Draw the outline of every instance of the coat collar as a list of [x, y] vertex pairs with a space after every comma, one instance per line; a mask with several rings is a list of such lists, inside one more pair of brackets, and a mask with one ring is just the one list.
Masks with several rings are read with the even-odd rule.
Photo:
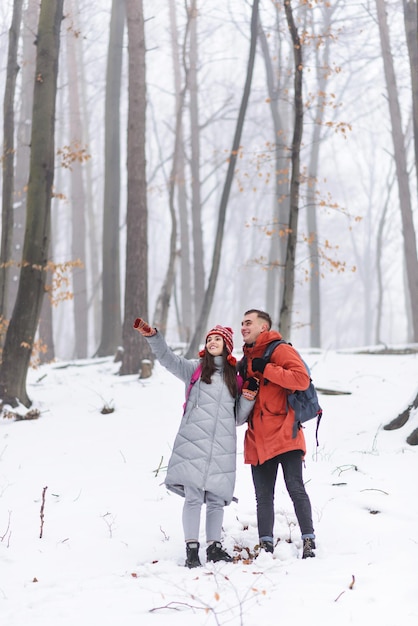
[[221, 355], [214, 357], [214, 362], [216, 369], [222, 369], [223, 367], [223, 356]]
[[275, 340], [279, 340], [282, 339], [282, 335], [277, 331], [271, 330], [260, 333], [260, 334], [257, 338], [255, 343], [251, 345], [244, 344], [243, 349], [243, 354], [254, 357], [255, 356], [261, 356], [264, 352], [268, 344]]

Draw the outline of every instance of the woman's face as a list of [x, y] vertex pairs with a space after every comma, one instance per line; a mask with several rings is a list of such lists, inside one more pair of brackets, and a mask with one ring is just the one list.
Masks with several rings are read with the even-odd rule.
[[224, 346], [224, 342], [223, 338], [219, 335], [214, 334], [207, 337], [206, 344], [206, 348], [209, 354], [213, 356], [218, 356], [222, 355]]

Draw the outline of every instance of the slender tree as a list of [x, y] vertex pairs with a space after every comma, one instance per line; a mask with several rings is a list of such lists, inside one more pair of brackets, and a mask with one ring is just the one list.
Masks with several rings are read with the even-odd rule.
[[[186, 196], [185, 191], [185, 173], [183, 127], [183, 116], [184, 102], [187, 89], [187, 73], [182, 86], [179, 60], [180, 54], [177, 38], [177, 31], [175, 7], [173, 3], [170, 3], [170, 18], [175, 94], [175, 121], [174, 146], [168, 191], [168, 205], [171, 221], [171, 228], [168, 264], [164, 281], [157, 299], [153, 321], [164, 334], [166, 330], [169, 306], [173, 289], [176, 271], [177, 251], [178, 223], [175, 204], [176, 190], [178, 190], [178, 205], [180, 218], [181, 260], [181, 293], [190, 293], [190, 274], [189, 245]], [[190, 325], [190, 313], [189, 306], [182, 297], [182, 310], [184, 305], [187, 309], [186, 318], [186, 326]], [[181, 55], [184, 60], [185, 42], [183, 42]], [[184, 339], [184, 332], [180, 329], [180, 336]], [[185, 39], [187, 35], [188, 23], [187, 22]], [[185, 260], [189, 266], [185, 269]]]
[[[85, 184], [83, 176], [83, 164], [85, 160], [83, 141], [83, 125], [81, 113], [80, 78], [78, 70], [77, 51], [80, 41], [77, 29], [73, 27], [67, 31], [67, 65], [69, 84], [68, 102], [69, 102], [71, 165], [70, 175], [71, 185], [71, 192], [70, 197], [72, 220], [71, 244], [71, 255], [73, 260], [81, 261], [82, 266], [73, 268], [73, 302], [75, 338], [75, 358], [85, 358], [88, 353], [88, 334], [89, 330], [87, 296], [86, 216], [86, 201]], [[74, 7], [71, 0], [68, 5], [70, 12], [74, 14]]]
[[302, 55], [302, 46], [293, 15], [291, 0], [284, 0], [285, 13], [293, 45], [294, 63], [294, 127], [291, 151], [290, 209], [289, 226], [284, 277], [284, 287], [279, 319], [279, 329], [285, 337], [289, 337], [291, 330], [293, 300], [294, 296], [296, 248], [298, 228], [299, 212], [300, 166], [300, 153], [303, 130], [303, 110], [302, 87], [303, 66]]
[[145, 151], [146, 111], [146, 78], [144, 21], [142, 0], [126, 0], [126, 10], [128, 30], [129, 79], [128, 112], [127, 164], [128, 176], [126, 269], [125, 278], [125, 307], [123, 329], [123, 356], [120, 374], [125, 375], [138, 373], [142, 360], [152, 357], [147, 342], [133, 328], [134, 319], [138, 316], [148, 320], [148, 257], [147, 212], [146, 166]]
[[26, 391], [26, 379], [44, 294], [50, 235], [50, 214], [52, 191], [54, 176], [54, 157], [55, 111], [60, 41], [60, 29], [63, 17], [63, 0], [42, 0], [40, 10], [37, 38], [37, 55], [32, 121], [30, 173], [28, 186], [26, 227], [18, 291], [15, 305], [6, 336], [0, 372], [0, 398], [14, 406], [20, 401], [24, 406], [30, 406], [31, 402]]
[[[38, 329], [38, 338], [39, 346], [37, 356], [39, 363], [49, 363], [55, 359], [54, 325], [52, 306], [50, 297], [44, 297], [40, 314]], [[47, 290], [49, 289], [52, 295], [52, 283], [47, 281], [45, 288]], [[52, 252], [50, 244], [50, 254]], [[50, 274], [47, 278], [51, 278]]]
[[2, 212], [1, 246], [0, 251], [0, 317], [8, 318], [10, 311], [8, 300], [10, 265], [12, 250], [13, 222], [14, 222], [13, 199], [15, 151], [14, 141], [15, 123], [14, 104], [17, 74], [19, 70], [17, 59], [17, 54], [22, 12], [23, 0], [16, 0], [13, 5], [12, 22], [9, 31], [9, 41], [6, 82], [3, 112], [3, 179]]
[[31, 119], [33, 104], [33, 89], [36, 60], [36, 44], [34, 32], [36, 33], [39, 15], [39, 0], [28, 0], [23, 16], [21, 37], [22, 43], [20, 79], [20, 86], [19, 109], [16, 128], [16, 151], [14, 181], [13, 242], [11, 253], [12, 264], [10, 268], [9, 293], [10, 312], [12, 311], [16, 299], [24, 239], [27, 189], [27, 184], [29, 176], [31, 125]]
[[418, 38], [417, 34], [418, 30], [418, 4], [416, 0], [403, 0], [404, 14], [404, 21], [409, 58], [410, 66], [412, 93], [413, 127], [414, 139], [415, 165], [416, 176], [418, 181]]
[[187, 354], [189, 358], [196, 354], [200, 342], [204, 334], [213, 300], [220, 264], [227, 206], [233, 179], [245, 118], [251, 87], [256, 50], [258, 26], [259, 0], [254, 0], [252, 7], [250, 48], [246, 79], [244, 88], [231, 151], [229, 156], [227, 172], [220, 203], [211, 270], [200, 315]]
[[[269, 270], [267, 277], [266, 309], [273, 312], [277, 311], [282, 295], [286, 248], [286, 231], [289, 220], [289, 181], [290, 159], [285, 137], [285, 130], [288, 126], [288, 113], [287, 108], [281, 100], [283, 93], [289, 88], [287, 83], [291, 72], [279, 72], [274, 65], [266, 34], [260, 23], [259, 36], [265, 66], [267, 86], [269, 98], [269, 106], [272, 118], [274, 134], [274, 140], [273, 144], [275, 164], [275, 182], [272, 233], [269, 254]], [[278, 23], [279, 5], [275, 4], [275, 9]], [[282, 56], [277, 51], [274, 56], [280, 61]]]
[[202, 220], [202, 208], [200, 171], [201, 163], [200, 137], [198, 83], [198, 46], [197, 25], [198, 15], [197, 0], [192, 0], [189, 11], [190, 18], [189, 79], [191, 146], [190, 164], [191, 178], [191, 199], [192, 221], [194, 303], [193, 312], [195, 321], [200, 316], [205, 290], [205, 277]]
[[412, 318], [412, 341], [418, 341], [418, 265], [417, 248], [408, 173], [404, 136], [402, 126], [402, 121], [395, 70], [390, 44], [389, 30], [387, 21], [386, 6], [385, 0], [376, 0], [376, 4], [383, 62], [388, 98], [391, 127], [398, 188], [399, 204], [401, 213], [406, 271]]
[[[325, 36], [315, 47], [315, 56], [318, 80], [317, 93], [318, 106], [315, 112], [315, 122], [313, 130], [309, 163], [307, 197], [307, 217], [310, 272], [309, 294], [310, 300], [310, 347], [321, 347], [321, 311], [319, 250], [317, 214], [317, 183], [320, 160], [320, 152], [323, 136], [323, 128], [325, 107], [324, 103], [330, 69], [330, 58], [331, 36]], [[338, 0], [334, 5], [319, 7], [323, 18], [321, 29], [326, 33], [330, 33], [332, 17], [339, 4]], [[322, 57], [319, 51], [323, 48]]]
[[107, 63], [105, 106], [105, 146], [103, 216], [102, 269], [102, 316], [101, 339], [97, 354], [103, 356], [114, 354], [121, 342], [122, 334], [121, 306], [120, 263], [120, 174], [121, 169], [120, 156], [120, 108], [123, 49], [123, 38], [125, 19], [125, 0], [113, 0], [112, 5]]
[[[177, 201], [180, 231], [180, 252], [177, 275], [180, 273], [181, 281], [180, 297], [181, 307], [181, 314], [179, 318], [179, 333], [182, 341], [189, 341], [190, 337], [192, 318], [192, 306], [193, 300], [190, 296], [191, 288], [190, 236], [188, 208], [185, 153], [184, 126], [183, 120], [184, 112], [184, 97], [187, 86], [188, 72], [186, 65], [186, 45], [179, 49], [177, 38], [177, 24], [175, 3], [170, 3], [170, 15], [173, 62], [177, 119], [176, 132], [180, 135], [175, 143], [176, 152], [173, 156], [173, 162], [172, 179], [169, 183], [174, 185], [177, 190]], [[182, 88], [181, 67], [185, 67], [184, 88]], [[190, 30], [186, 26], [186, 33]], [[189, 16], [187, 26], [190, 20]]]
[[377, 291], [376, 314], [376, 318], [375, 335], [374, 340], [376, 344], [383, 343], [382, 327], [383, 300], [384, 288], [382, 262], [385, 257], [384, 252], [384, 229], [387, 222], [387, 215], [390, 202], [392, 188], [395, 181], [395, 176], [391, 176], [387, 185], [387, 192], [381, 215], [378, 222], [378, 226], [376, 236], [376, 275]]
[[[88, 158], [83, 165], [83, 169], [85, 189], [85, 204], [87, 239], [86, 238], [88, 287], [89, 299], [87, 304], [89, 315], [89, 340], [95, 345], [99, 345], [101, 329], [101, 257], [97, 251], [101, 248], [102, 233], [98, 225], [99, 217], [95, 212], [98, 196], [96, 192], [94, 182], [95, 158]], [[84, 37], [79, 37], [79, 43], [76, 47], [76, 53], [80, 93], [81, 116], [83, 121], [83, 144], [89, 151], [94, 142], [90, 128], [92, 123], [92, 109], [89, 97], [90, 75], [86, 62], [87, 56], [85, 52]], [[80, 24], [80, 15], [79, 0], [72, 0], [74, 8], [73, 17], [75, 33], [80, 33], [84, 23]], [[124, 16], [124, 10], [122, 5], [122, 13]]]

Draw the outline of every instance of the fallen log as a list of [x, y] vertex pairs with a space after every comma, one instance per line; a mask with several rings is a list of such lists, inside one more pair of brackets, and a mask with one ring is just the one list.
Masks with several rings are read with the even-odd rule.
[[351, 395], [352, 392], [350, 391], [338, 390], [334, 389], [322, 388], [315, 385], [315, 387], [318, 393], [325, 395]]

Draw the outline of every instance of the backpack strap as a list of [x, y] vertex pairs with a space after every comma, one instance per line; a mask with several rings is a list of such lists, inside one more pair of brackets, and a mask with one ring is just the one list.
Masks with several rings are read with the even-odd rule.
[[[269, 362], [272, 355], [277, 346], [281, 344], [293, 345], [288, 342], [282, 339], [280, 340], [274, 340], [267, 346], [263, 355], [263, 358]], [[292, 432], [292, 437], [295, 438], [299, 429], [299, 422], [295, 419]], [[289, 409], [288, 393], [287, 391], [286, 402], [286, 410], [288, 413]], [[305, 366], [306, 368], [306, 363]]]
[[[281, 340], [274, 340], [268, 344], [263, 354], [263, 358], [269, 361], [273, 352], [278, 345], [284, 343], [289, 343], [284, 340], [280, 339]], [[247, 358], [245, 354], [244, 354], [238, 365], [238, 372], [239, 372], [238, 376], [241, 376], [244, 381], [247, 377]]]
[[191, 391], [193, 387], [193, 386], [200, 377], [201, 375], [202, 370], [202, 366], [199, 362], [199, 364], [195, 370], [192, 375], [188, 386], [186, 390], [185, 397], [185, 401], [183, 407], [183, 413], [184, 413]]
[[315, 435], [316, 441], [316, 445], [318, 449], [319, 446], [318, 433], [323, 411], [320, 409], [317, 414], [316, 429]]
[[[185, 397], [185, 401], [183, 407], [183, 412], [185, 411], [188, 400], [192, 389], [194, 384], [199, 380], [202, 371], [202, 367], [201, 362], [195, 370], [192, 375], [188, 386], [186, 390]], [[241, 393], [244, 381], [242, 375], [238, 371], [237, 376], [237, 389], [239, 395]]]
[[[269, 362], [272, 355], [277, 346], [281, 344], [287, 344], [291, 346], [293, 345], [289, 342], [285, 341], [284, 339], [274, 340], [269, 343], [264, 351], [263, 358]], [[239, 372], [245, 379], [247, 375], [247, 360], [245, 354], [239, 364]], [[319, 446], [318, 433], [320, 423], [322, 416], [322, 409], [320, 408], [317, 413], [316, 418], [316, 431], [315, 435], [317, 448]], [[300, 427], [300, 423], [295, 419], [293, 427], [293, 438], [295, 438]], [[312, 382], [310, 368], [300, 355], [298, 356], [302, 361], [306, 369], [310, 379], [311, 384]], [[290, 403], [286, 400], [287, 404], [287, 411]]]
[[270, 342], [266, 348], [264, 353], [263, 355], [263, 359], [270, 361], [272, 354], [278, 345], [282, 344], [286, 344], [289, 343], [282, 339], [278, 340], [274, 340]]

